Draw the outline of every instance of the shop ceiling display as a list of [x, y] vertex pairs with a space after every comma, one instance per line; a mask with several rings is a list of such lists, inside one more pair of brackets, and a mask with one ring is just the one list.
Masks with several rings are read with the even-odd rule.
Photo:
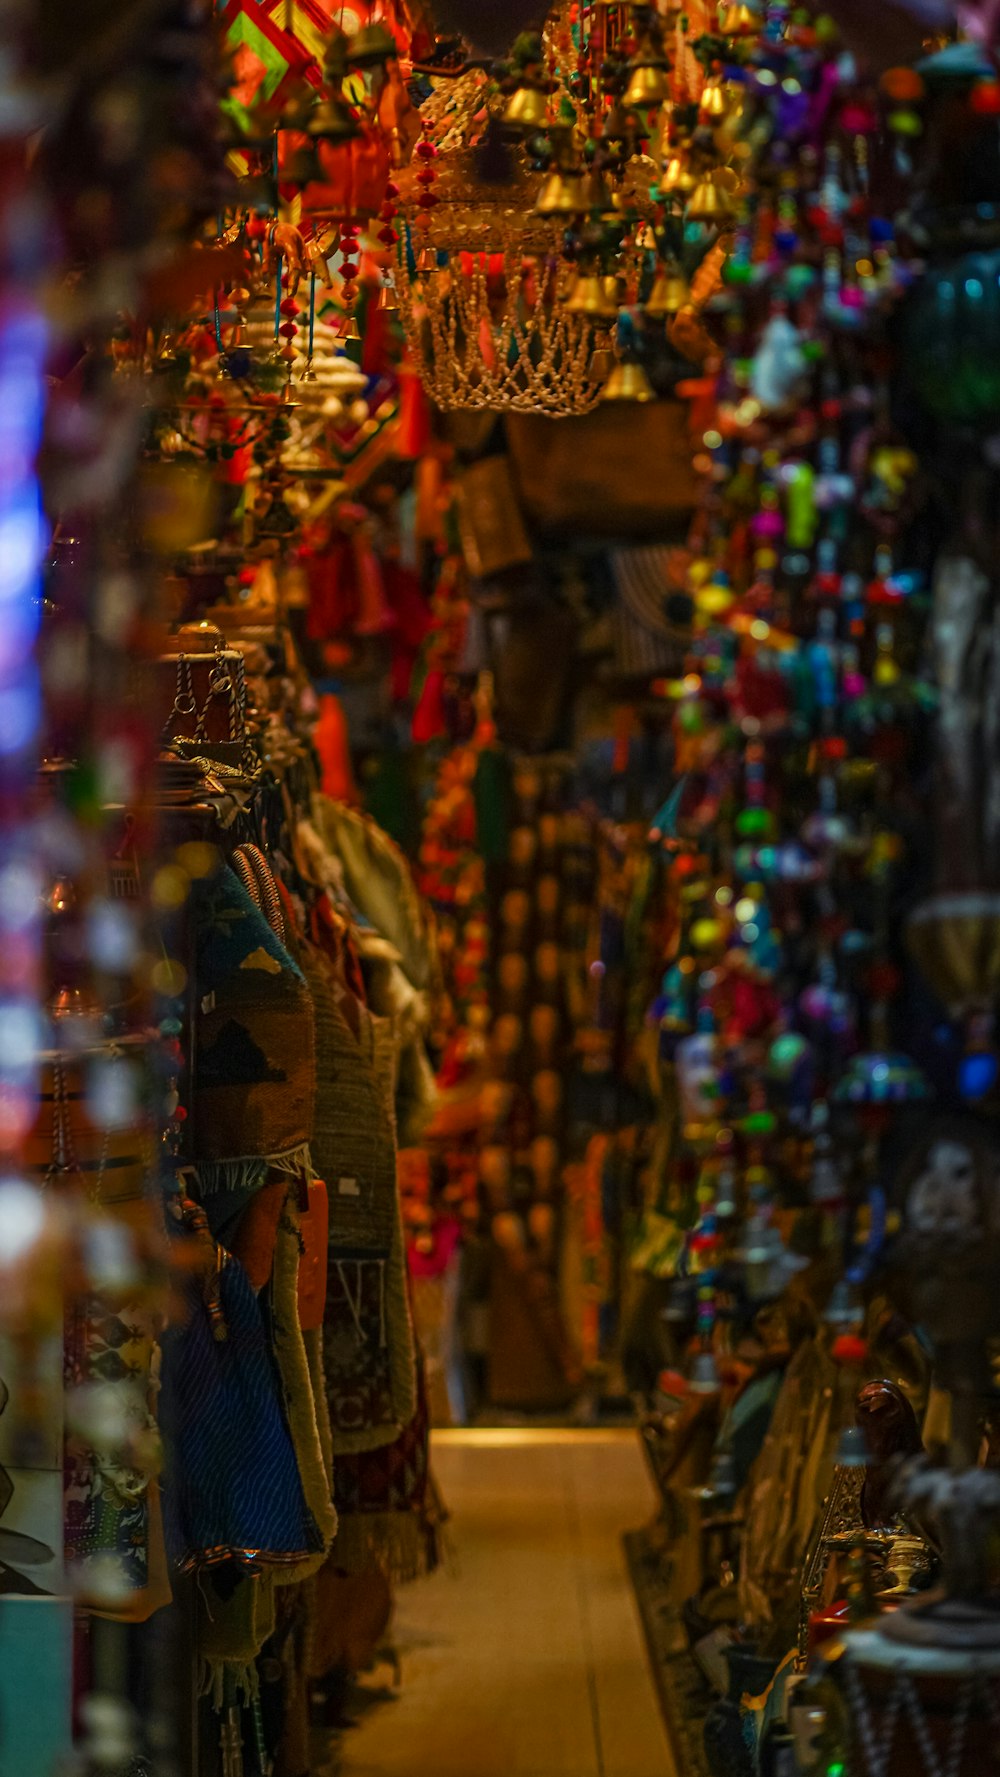
[[759, 27], [751, 6], [724, 6], [719, 20], [701, 8], [598, 4], [557, 6], [541, 35], [520, 34], [508, 59], [435, 73], [421, 113], [423, 131], [410, 168], [400, 175], [397, 291], [406, 335], [424, 384], [439, 406], [526, 410], [555, 416], [588, 411], [601, 399], [650, 400], [653, 392], [630, 347], [635, 331], [670, 323], [693, 304], [680, 256], [697, 259], [733, 226], [739, 186], [735, 129], [742, 106], [742, 49]]

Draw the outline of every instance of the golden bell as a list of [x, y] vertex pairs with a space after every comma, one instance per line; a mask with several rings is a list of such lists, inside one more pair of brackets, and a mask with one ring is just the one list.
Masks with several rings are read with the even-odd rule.
[[355, 139], [361, 134], [361, 127], [347, 102], [339, 94], [331, 93], [328, 98], [319, 102], [312, 111], [306, 123], [306, 133], [313, 140], [322, 140], [335, 144], [342, 144]]
[[699, 106], [699, 120], [704, 124], [715, 125], [725, 119], [729, 112], [732, 101], [732, 94], [727, 84], [719, 76], [712, 76], [705, 82]]
[[690, 290], [686, 279], [677, 266], [661, 269], [657, 274], [643, 309], [646, 316], [652, 319], [666, 318], [675, 315], [690, 301]]
[[542, 216], [571, 216], [581, 214], [588, 208], [586, 191], [584, 181], [580, 175], [556, 169], [548, 175], [542, 185], [535, 203], [535, 213]]
[[395, 288], [391, 282], [380, 285], [376, 306], [379, 311], [389, 314], [398, 312], [398, 303]]
[[614, 368], [615, 360], [611, 350], [606, 347], [598, 347], [592, 353], [589, 360], [587, 374], [590, 382], [601, 382], [608, 378]]
[[720, 225], [730, 220], [733, 214], [733, 205], [731, 199], [710, 176], [704, 176], [695, 185], [685, 209], [686, 220]]
[[[603, 277], [597, 274], [580, 274], [564, 306], [567, 313], [578, 315], [594, 320], [614, 320], [618, 313], [616, 280]], [[612, 288], [608, 289], [609, 282]]]
[[438, 269], [438, 258], [436, 250], [426, 246], [420, 251], [416, 264], [416, 270], [418, 274], [423, 275], [434, 272]]
[[648, 110], [661, 104], [670, 97], [667, 63], [662, 60], [650, 60], [637, 65], [633, 64], [628, 84], [624, 94], [624, 102], [626, 106], [642, 111]]
[[617, 363], [601, 393], [601, 401], [631, 403], [646, 403], [656, 399], [655, 393], [642, 366], [632, 359]]
[[339, 337], [345, 341], [359, 341], [361, 337], [357, 322], [356, 316], [352, 314], [349, 318], [347, 326]]
[[721, 34], [728, 37], [744, 37], [756, 34], [761, 28], [763, 20], [759, 11], [744, 0], [731, 0], [731, 3], [723, 5], [720, 10], [719, 29]]
[[694, 190], [696, 180], [689, 167], [685, 156], [679, 153], [674, 153], [667, 162], [659, 182], [660, 191], [682, 195]]
[[597, 212], [602, 215], [610, 213], [613, 208], [613, 193], [603, 171], [598, 168], [591, 168], [582, 175], [581, 182], [584, 201], [583, 209], [588, 212]]
[[530, 134], [544, 127], [548, 116], [548, 102], [546, 93], [536, 85], [522, 84], [513, 93], [504, 112], [503, 123], [509, 128]]
[[347, 39], [346, 60], [351, 68], [369, 69], [382, 65], [399, 54], [394, 37], [383, 22], [379, 21], [363, 27]]

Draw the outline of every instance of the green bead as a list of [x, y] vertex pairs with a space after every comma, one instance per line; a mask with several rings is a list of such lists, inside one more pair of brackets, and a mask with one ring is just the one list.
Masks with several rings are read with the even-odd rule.
[[776, 1118], [774, 1113], [768, 1109], [749, 1113], [741, 1122], [741, 1128], [746, 1134], [755, 1135], [761, 1135], [771, 1133], [776, 1126]]
[[736, 830], [741, 837], [761, 837], [770, 835], [772, 827], [771, 813], [765, 808], [752, 807], [741, 810], [736, 819]]

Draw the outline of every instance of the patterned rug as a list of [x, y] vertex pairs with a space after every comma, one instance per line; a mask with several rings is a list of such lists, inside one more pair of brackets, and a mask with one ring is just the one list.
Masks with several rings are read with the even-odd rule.
[[673, 1570], [668, 1549], [660, 1545], [655, 1527], [625, 1533], [622, 1539], [628, 1567], [645, 1634], [648, 1656], [677, 1771], [688, 1777], [711, 1777], [703, 1745], [703, 1720], [716, 1697], [700, 1671], [688, 1647], [676, 1599], [672, 1596], [671, 1583]]

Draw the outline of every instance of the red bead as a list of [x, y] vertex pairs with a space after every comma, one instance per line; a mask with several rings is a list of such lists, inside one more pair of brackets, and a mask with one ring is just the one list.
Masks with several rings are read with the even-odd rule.
[[385, 191], [385, 199], [391, 202], [399, 198], [400, 193], [399, 188], [391, 179], [386, 186]]
[[425, 140], [418, 143], [415, 151], [418, 158], [425, 160], [430, 160], [437, 157], [437, 149], [433, 144]]
[[377, 237], [380, 242], [387, 246], [393, 245], [399, 240], [399, 235], [392, 227], [387, 225], [380, 230]]
[[424, 186], [428, 186], [434, 183], [436, 179], [436, 171], [429, 167], [424, 167], [417, 174], [417, 182]]
[[282, 323], [278, 330], [281, 337], [288, 339], [294, 339], [298, 330], [297, 325], [292, 321]]
[[292, 317], [299, 313], [299, 306], [292, 297], [287, 297], [280, 303], [280, 312], [284, 315]]
[[420, 193], [418, 200], [418, 207], [427, 210], [437, 205], [438, 201], [437, 197], [430, 191], [425, 190]]
[[973, 86], [969, 102], [971, 110], [978, 115], [996, 116], [1000, 114], [1000, 81], [983, 80]]

